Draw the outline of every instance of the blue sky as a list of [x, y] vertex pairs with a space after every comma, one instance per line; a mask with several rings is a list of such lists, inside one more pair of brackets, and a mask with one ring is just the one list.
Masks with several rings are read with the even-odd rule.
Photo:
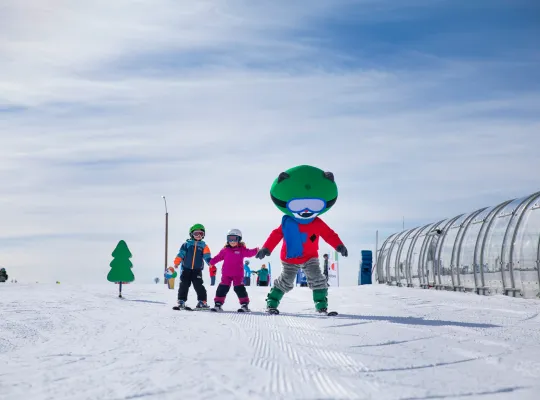
[[[540, 6], [535, 1], [319, 0], [308, 2], [271, 1], [181, 2], [169, 0], [131, 2], [124, 0], [73, 4], [52, 0], [39, 3], [8, 0], [0, 17], [0, 139], [0, 222], [0, 263], [13, 271], [11, 275], [45, 281], [104, 281], [116, 240], [126, 239], [132, 251], [137, 281], [148, 282], [161, 271], [163, 246], [163, 195], [167, 196], [170, 215], [170, 255], [175, 253], [191, 223], [202, 222], [207, 226], [209, 246], [217, 253], [228, 228], [242, 228], [249, 246], [260, 246], [281, 217], [268, 198], [269, 185], [280, 172], [297, 164], [311, 164], [334, 172], [340, 191], [339, 201], [324, 218], [342, 237], [352, 256], [342, 261], [342, 282], [355, 284], [361, 249], [373, 249], [375, 230], [379, 229], [381, 239], [401, 228], [403, 215], [409, 228], [538, 191], [540, 111]], [[270, 261], [278, 266], [277, 251]]]

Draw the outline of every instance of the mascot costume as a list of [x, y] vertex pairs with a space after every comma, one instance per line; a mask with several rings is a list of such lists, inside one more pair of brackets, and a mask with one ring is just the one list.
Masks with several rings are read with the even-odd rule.
[[256, 256], [259, 260], [269, 256], [282, 239], [281, 259], [283, 267], [282, 273], [274, 282], [274, 286], [270, 291], [267, 297], [267, 312], [275, 314], [279, 313], [277, 308], [284, 294], [293, 289], [298, 269], [302, 268], [306, 275], [309, 286], [312, 290], [316, 310], [321, 313], [328, 314], [327, 283], [326, 277], [321, 273], [318, 250], [319, 236], [344, 257], [348, 255], [347, 250], [339, 236], [318, 217], [327, 211], [336, 203], [338, 192], [333, 174], [312, 166], [301, 165], [280, 173], [273, 183], [270, 192], [271, 198], [276, 207], [285, 214], [282, 218], [281, 225], [272, 232]]

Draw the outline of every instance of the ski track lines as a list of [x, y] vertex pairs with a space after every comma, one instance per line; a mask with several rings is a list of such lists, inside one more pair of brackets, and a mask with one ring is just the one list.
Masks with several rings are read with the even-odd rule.
[[[371, 398], [378, 390], [378, 385], [361, 378], [359, 374], [369, 371], [366, 367], [341, 351], [328, 350], [328, 336], [321, 333], [320, 329], [299, 318], [286, 315], [280, 316], [244, 314], [230, 314], [230, 319], [241, 326], [253, 351], [250, 363], [254, 367], [261, 369], [269, 374], [269, 382], [261, 388], [266, 396], [274, 398], [301, 398], [305, 396], [318, 398], [347, 399]], [[292, 332], [298, 343], [289, 343], [281, 331], [288, 331], [286, 337]], [[299, 346], [305, 348], [309, 347], [311, 351], [299, 351], [295, 349]]]

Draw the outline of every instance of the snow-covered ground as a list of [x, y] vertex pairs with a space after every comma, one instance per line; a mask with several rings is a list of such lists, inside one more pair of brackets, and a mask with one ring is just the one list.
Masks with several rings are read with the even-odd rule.
[[[231, 289], [226, 307], [230, 312], [223, 313], [172, 311], [176, 293], [162, 285], [127, 285], [124, 289], [125, 299], [117, 299], [117, 286], [113, 284], [92, 285], [0, 284], [0, 396], [1, 400], [24, 399], [220, 399], [441, 399], [445, 398], [518, 399], [539, 399], [540, 394], [540, 301], [493, 297], [380, 286], [331, 288], [330, 307], [342, 313], [337, 317], [321, 317], [313, 314], [310, 289], [296, 288], [284, 298], [279, 317], [262, 314], [267, 288], [249, 287], [253, 314], [236, 313], [237, 303], [235, 294]], [[190, 303], [194, 305], [194, 295], [191, 291]], [[209, 289], [210, 299], [214, 293], [214, 287]]]

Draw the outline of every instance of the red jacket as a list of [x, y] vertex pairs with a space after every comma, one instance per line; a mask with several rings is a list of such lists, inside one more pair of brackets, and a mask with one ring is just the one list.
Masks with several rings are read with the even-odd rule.
[[[318, 258], [318, 247], [319, 237], [321, 237], [331, 246], [335, 249], [341, 244], [344, 244], [339, 237], [324, 221], [317, 217], [310, 224], [298, 224], [300, 232], [307, 234], [307, 240], [303, 244], [303, 255], [300, 257], [286, 259], [286, 243], [284, 240], [282, 247], [280, 256], [282, 261], [292, 264], [301, 264], [312, 258]], [[282, 225], [272, 231], [263, 246], [272, 252], [283, 238]]]

